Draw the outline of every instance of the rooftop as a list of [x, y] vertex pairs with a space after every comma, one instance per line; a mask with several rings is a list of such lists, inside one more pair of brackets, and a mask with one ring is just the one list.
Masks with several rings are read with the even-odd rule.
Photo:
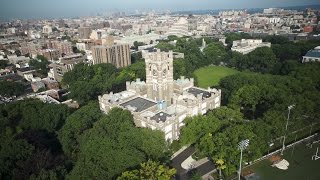
[[33, 67], [23, 67], [25, 68], [20, 68], [16, 70], [22, 72], [35, 71]]
[[315, 50], [311, 50], [307, 52], [305, 56], [310, 57], [315, 57], [319, 58], [320, 56], [320, 49], [313, 49]]
[[151, 119], [156, 121], [157, 122], [161, 122], [159, 121], [164, 122], [165, 122], [169, 116], [170, 117], [172, 116], [168, 114], [163, 112], [160, 112], [156, 114], [152, 117], [151, 118]]
[[211, 97], [211, 93], [207, 91], [197, 88], [192, 87], [192, 88], [187, 89], [187, 92], [193, 94], [195, 96], [200, 95], [198, 94], [202, 94], [202, 97], [205, 98]]
[[[136, 98], [131, 100], [124, 103], [120, 104], [120, 106], [127, 108], [130, 110], [134, 111], [135, 112], [140, 112], [145, 110], [157, 104], [157, 103], [151, 101], [140, 97], [138, 97]], [[130, 109], [131, 108], [133, 109]]]

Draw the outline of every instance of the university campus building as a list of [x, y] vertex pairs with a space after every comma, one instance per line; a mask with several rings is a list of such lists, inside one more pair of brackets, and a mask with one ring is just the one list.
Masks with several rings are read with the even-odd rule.
[[101, 110], [106, 113], [113, 107], [119, 107], [131, 111], [134, 117], [134, 120], [137, 127], [145, 127], [160, 130], [165, 133], [165, 139], [169, 141], [178, 139], [180, 129], [184, 124], [183, 120], [187, 117], [204, 114], [209, 110], [214, 109], [220, 106], [221, 96], [221, 90], [208, 88], [206, 89], [195, 87], [193, 78], [189, 79], [182, 77], [176, 80], [173, 79], [173, 52], [160, 52], [160, 50], [156, 50], [152, 52], [148, 52], [145, 56], [146, 70], [146, 82], [138, 80], [126, 83], [126, 90], [115, 94], [111, 92], [98, 97]]

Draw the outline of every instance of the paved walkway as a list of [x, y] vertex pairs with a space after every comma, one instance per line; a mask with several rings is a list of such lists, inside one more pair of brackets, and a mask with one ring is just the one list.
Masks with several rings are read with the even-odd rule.
[[184, 161], [195, 152], [195, 148], [193, 146], [189, 146], [189, 147], [185, 149], [174, 157], [172, 159], [172, 163], [171, 165], [175, 168], [177, 172], [176, 173], [176, 179], [179, 180], [186, 180], [187, 178], [187, 170], [183, 169], [181, 166], [182, 162]]
[[[182, 151], [179, 151], [179, 153], [175, 153], [175, 154], [172, 158], [172, 163], [171, 165], [177, 170], [176, 177], [177, 180], [187, 180], [188, 178], [188, 170], [192, 170], [186, 167], [186, 165], [190, 164], [190, 163], [194, 165], [194, 170], [199, 173], [199, 175], [203, 176], [215, 170], [215, 168], [214, 163], [208, 160], [208, 158], [204, 158], [198, 161], [194, 161], [191, 156], [195, 152], [195, 148], [192, 146], [188, 146], [190, 147], [183, 147]], [[184, 168], [181, 166], [184, 165]], [[186, 168], [188, 169], [183, 169]]]

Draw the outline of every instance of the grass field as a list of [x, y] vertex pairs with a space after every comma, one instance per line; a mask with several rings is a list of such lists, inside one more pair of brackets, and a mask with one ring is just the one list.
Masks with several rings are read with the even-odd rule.
[[219, 84], [220, 79], [224, 78], [224, 77], [238, 73], [239, 71], [230, 68], [219, 66], [210, 66], [202, 68], [201, 68], [195, 71], [194, 73], [198, 83], [198, 86], [204, 88], [215, 86]]
[[271, 167], [271, 162], [267, 159], [260, 162], [248, 168], [257, 175], [259, 180], [320, 180], [320, 159], [315, 161], [310, 158], [314, 155], [316, 150], [316, 146], [320, 148], [320, 144], [314, 144], [313, 148], [308, 148], [304, 143], [300, 143], [302, 144], [296, 145], [294, 149], [292, 147], [285, 150], [282, 158], [286, 159], [289, 163], [289, 167], [288, 170], [281, 170], [275, 167]]

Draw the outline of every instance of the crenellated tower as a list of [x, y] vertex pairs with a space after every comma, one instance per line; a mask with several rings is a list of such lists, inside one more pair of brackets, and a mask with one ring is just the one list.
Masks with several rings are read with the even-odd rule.
[[165, 101], [168, 105], [172, 104], [173, 93], [174, 89], [173, 84], [173, 53], [172, 51], [166, 52], [161, 52], [158, 48], [156, 52], [151, 52], [146, 54], [145, 58], [146, 68], [146, 79], [147, 93], [147, 97], [156, 101]]

